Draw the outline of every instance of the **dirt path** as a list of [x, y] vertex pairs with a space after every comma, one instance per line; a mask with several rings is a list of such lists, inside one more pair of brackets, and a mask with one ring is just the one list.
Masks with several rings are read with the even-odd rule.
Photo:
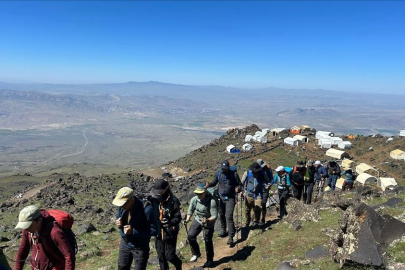
[[19, 200], [28, 199], [34, 196], [40, 192], [43, 189], [50, 186], [54, 185], [57, 182], [53, 182], [38, 186], [28, 190], [29, 191], [25, 192], [21, 198], [16, 198], [16, 200]]

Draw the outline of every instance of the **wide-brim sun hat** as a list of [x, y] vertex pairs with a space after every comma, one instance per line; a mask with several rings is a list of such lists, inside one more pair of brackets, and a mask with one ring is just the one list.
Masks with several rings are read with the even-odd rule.
[[198, 184], [195, 190], [194, 191], [195, 194], [202, 194], [206, 191], [204, 187], [206, 186], [203, 184]]

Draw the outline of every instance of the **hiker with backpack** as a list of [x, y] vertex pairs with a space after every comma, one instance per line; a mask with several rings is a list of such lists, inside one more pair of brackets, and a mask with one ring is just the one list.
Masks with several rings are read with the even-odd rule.
[[353, 187], [354, 182], [355, 178], [355, 176], [352, 170], [352, 169], [349, 168], [347, 169], [341, 173], [341, 176], [345, 176], [345, 180], [342, 186], [342, 191], [349, 190], [351, 190]]
[[190, 201], [186, 219], [184, 220], [185, 226], [189, 221], [194, 213], [194, 219], [188, 231], [188, 236], [187, 236], [190, 246], [192, 254], [191, 262], [196, 262], [201, 255], [199, 246], [197, 242], [197, 237], [203, 230], [207, 260], [203, 266], [204, 267], [211, 267], [213, 263], [214, 254], [213, 239], [214, 227], [218, 214], [218, 210], [217, 201], [214, 199], [212, 194], [206, 190], [204, 184], [198, 184], [194, 192], [196, 195]]
[[[19, 221], [15, 228], [22, 229], [22, 236], [16, 259], [14, 270], [23, 270], [25, 261], [29, 254], [32, 249], [30, 261], [32, 269], [39, 270], [75, 270], [75, 248], [71, 243], [67, 234], [62, 227], [50, 213], [49, 211], [31, 205], [22, 209], [19, 214]], [[74, 224], [71, 215], [62, 211], [55, 210], [56, 214], [62, 212], [71, 218], [70, 224]]]
[[293, 195], [296, 199], [301, 200], [302, 195], [304, 187], [306, 175], [306, 168], [303, 161], [298, 161], [296, 165], [295, 165], [293, 169], [293, 173], [291, 179], [290, 178], [292, 185]]
[[322, 193], [325, 181], [327, 179], [328, 175], [327, 171], [323, 165], [322, 166], [321, 161], [317, 160], [314, 164], [316, 169], [315, 174], [315, 185], [317, 188], [317, 192], [315, 196], [315, 201], [317, 200], [318, 196], [320, 196]]
[[277, 183], [278, 185], [277, 189], [278, 189], [279, 202], [280, 206], [280, 211], [279, 218], [281, 218], [285, 215], [287, 214], [286, 207], [286, 202], [288, 198], [290, 192], [289, 188], [291, 185], [290, 175], [285, 169], [283, 166], [278, 166], [275, 171], [276, 171], [273, 181], [271, 184], [273, 184]]
[[150, 248], [149, 247], [149, 242], [152, 236], [157, 236], [159, 231], [159, 225], [152, 205], [141, 200], [134, 195], [134, 190], [128, 187], [124, 187], [119, 190], [112, 203], [118, 207], [116, 217], [116, 225], [119, 229], [121, 240], [119, 248], [118, 261], [118, 270], [130, 270], [133, 260], [135, 260], [136, 265], [134, 270], [145, 270], [148, 262]]
[[174, 265], [176, 270], [182, 270], [182, 261], [176, 254], [176, 249], [177, 239], [179, 231], [179, 227], [181, 220], [180, 203], [177, 197], [174, 196], [167, 181], [163, 179], [156, 179], [154, 182], [154, 193], [161, 195], [161, 202], [159, 205], [159, 220], [161, 229], [159, 234], [156, 238], [156, 242], [155, 242], [157, 254], [159, 260], [160, 270], [169, 270], [169, 266], [168, 262], [170, 262]]
[[220, 237], [224, 237], [228, 236], [228, 233], [226, 231], [226, 225], [228, 224], [229, 237], [227, 243], [231, 248], [234, 244], [235, 229], [234, 220], [234, 209], [235, 209], [237, 193], [240, 193], [242, 189], [242, 185], [238, 174], [236, 170], [231, 168], [229, 162], [226, 160], [222, 162], [220, 171], [216, 174], [212, 182], [206, 184], [205, 188], [215, 187], [219, 183], [217, 191], [219, 199], [218, 204], [218, 208], [221, 226], [221, 232], [217, 235]]
[[[245, 172], [242, 178], [242, 183], [244, 187], [245, 191], [245, 216], [246, 220], [245, 227], [249, 227], [251, 220], [251, 211], [253, 208], [254, 215], [254, 219], [253, 223], [254, 227], [261, 226], [265, 225], [266, 205], [262, 204], [265, 194], [269, 194], [270, 183], [269, 179], [266, 173], [262, 170], [262, 166], [260, 166], [257, 162], [253, 162], [249, 167], [249, 170]], [[266, 199], [269, 197], [267, 195]]]
[[304, 187], [303, 198], [305, 204], [311, 204], [312, 195], [315, 181], [315, 177], [316, 169], [313, 160], [309, 160], [307, 163], [306, 172], [307, 172], [307, 176], [305, 179]]
[[336, 161], [329, 161], [327, 164], [326, 169], [329, 175], [327, 184], [331, 189], [332, 191], [336, 189], [335, 188], [337, 180], [341, 173], [341, 171], [340, 167]]

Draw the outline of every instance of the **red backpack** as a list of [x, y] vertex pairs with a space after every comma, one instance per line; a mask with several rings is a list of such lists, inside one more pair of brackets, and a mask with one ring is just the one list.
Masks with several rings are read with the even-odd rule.
[[55, 219], [55, 221], [61, 228], [65, 234], [68, 241], [73, 251], [74, 251], [76, 255], [78, 251], [78, 248], [75, 234], [72, 230], [72, 225], [73, 227], [74, 220], [73, 216], [69, 213], [65, 212], [61, 210], [51, 209], [52, 210], [48, 210], [49, 214]]

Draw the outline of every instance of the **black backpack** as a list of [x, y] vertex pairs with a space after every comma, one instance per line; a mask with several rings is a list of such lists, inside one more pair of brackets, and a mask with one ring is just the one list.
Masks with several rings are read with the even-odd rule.
[[[137, 199], [138, 198], [142, 201], [144, 209], [149, 205], [152, 207], [154, 213], [157, 220], [159, 221], [160, 219], [160, 211], [159, 206], [161, 202], [162, 199], [160, 194], [152, 193], [140, 193], [136, 194]], [[157, 231], [158, 235], [161, 229], [160, 226], [160, 222], [158, 222], [157, 225]]]

